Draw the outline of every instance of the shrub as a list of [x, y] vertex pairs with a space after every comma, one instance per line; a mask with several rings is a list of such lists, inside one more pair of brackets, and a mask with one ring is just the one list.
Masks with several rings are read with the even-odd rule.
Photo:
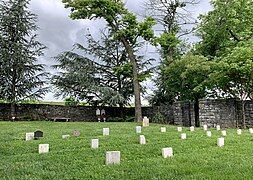
[[164, 115], [163, 115], [159, 112], [157, 113], [153, 116], [152, 121], [154, 123], [165, 123], [165, 119]]
[[80, 102], [73, 97], [67, 97], [69, 98], [65, 98], [64, 102], [66, 106], [77, 106], [79, 103]]

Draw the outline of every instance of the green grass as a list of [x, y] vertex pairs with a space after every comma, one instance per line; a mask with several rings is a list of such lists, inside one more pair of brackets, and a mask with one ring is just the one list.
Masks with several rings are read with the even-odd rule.
[[[143, 128], [142, 133], [146, 137], [147, 145], [139, 145], [139, 135], [135, 133], [135, 129], [136, 123], [83, 123], [29, 122], [0, 122], [0, 179], [64, 179], [146, 179], [144, 180], [153, 179], [253, 179], [253, 138], [247, 130], [243, 130], [241, 137], [236, 134], [236, 129], [228, 129], [225, 141], [225, 147], [219, 148], [216, 144], [217, 139], [221, 134], [212, 128], [212, 137], [208, 138], [202, 129], [197, 129], [193, 132], [189, 132], [189, 128], [183, 128], [183, 132], [187, 132], [187, 140], [181, 140], [175, 126], [167, 126], [167, 133], [161, 133], [159, 128], [164, 125], [153, 124], [149, 127]], [[105, 166], [105, 152], [113, 150], [121, 151], [121, 165]], [[24, 141], [24, 136], [26, 132], [32, 132], [36, 130], [42, 130], [44, 133], [44, 139], [29, 141]], [[174, 156], [166, 159], [162, 158], [160, 150], [165, 147], [172, 147], [174, 152]], [[46, 154], [38, 154], [38, 145], [44, 143], [50, 144], [50, 152]], [[61, 139], [61, 135], [66, 134], [70, 134], [75, 129], [81, 132], [81, 137], [72, 137], [66, 140]], [[90, 147], [90, 142], [92, 138], [99, 138], [99, 149], [93, 151]], [[102, 136], [102, 127], [110, 127], [110, 136]]]

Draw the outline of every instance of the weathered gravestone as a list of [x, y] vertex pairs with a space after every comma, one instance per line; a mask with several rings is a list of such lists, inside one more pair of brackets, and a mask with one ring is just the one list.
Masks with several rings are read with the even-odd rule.
[[136, 133], [141, 133], [141, 126], [136, 126]]
[[207, 131], [207, 125], [203, 125], [204, 132], [205, 131]]
[[182, 131], [182, 127], [177, 127], [177, 131], [180, 132]]
[[166, 127], [161, 127], [161, 131], [162, 133], [166, 132]]
[[72, 134], [73, 136], [78, 137], [80, 136], [80, 131], [76, 130], [74, 130]]
[[165, 158], [172, 157], [173, 155], [173, 150], [170, 146], [169, 148], [163, 148], [162, 151], [162, 156]]
[[34, 138], [34, 132], [29, 132], [31, 133], [26, 133], [26, 135], [25, 140], [27, 141], [35, 139]]
[[211, 137], [212, 135], [211, 131], [207, 131], [206, 133], [208, 137]]
[[237, 134], [240, 135], [242, 134], [242, 130], [241, 129], [237, 129]]
[[71, 135], [62, 135], [62, 139], [68, 139], [70, 136]]
[[224, 146], [224, 138], [222, 137], [223, 138], [218, 138], [217, 141], [217, 146], [220, 147]]
[[120, 164], [120, 151], [107, 151], [106, 154], [106, 165], [115, 164]]
[[34, 139], [38, 140], [38, 139], [43, 137], [43, 132], [39, 130], [37, 131], [35, 131], [34, 134]]
[[226, 130], [222, 130], [222, 132], [221, 130], [222, 136], [226, 136], [227, 135]]
[[49, 144], [39, 144], [39, 154], [46, 153], [50, 152], [49, 151]]
[[190, 129], [191, 132], [195, 131], [194, 130], [194, 126], [191, 126]]
[[108, 136], [109, 134], [109, 128], [103, 128], [103, 134], [104, 136]]
[[139, 140], [141, 145], [142, 144], [146, 144], [146, 140], [144, 135], [140, 135]]
[[216, 130], [219, 131], [220, 131], [220, 125], [216, 125]]
[[249, 133], [252, 134], [253, 134], [253, 128], [249, 128]]
[[143, 127], [145, 127], [149, 126], [149, 119], [145, 116], [144, 115], [143, 122]]
[[97, 149], [99, 146], [99, 139], [92, 139], [91, 142], [91, 148], [93, 149]]
[[181, 139], [184, 139], [182, 140], [186, 139], [186, 133], [182, 133], [181, 135]]

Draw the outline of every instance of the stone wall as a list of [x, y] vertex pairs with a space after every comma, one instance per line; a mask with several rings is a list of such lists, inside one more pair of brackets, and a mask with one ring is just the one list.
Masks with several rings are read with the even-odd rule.
[[[223, 127], [253, 127], [253, 101], [239, 101], [232, 99], [226, 100], [203, 100], [199, 101], [199, 116], [200, 124], [206, 124], [210, 127], [214, 127], [216, 124], [220, 124]], [[31, 104], [22, 104], [17, 107], [17, 114], [18, 120], [42, 120], [49, 119], [56, 117], [64, 117], [69, 118], [73, 121], [97, 121], [96, 112], [97, 107], [87, 106], [68, 107], [68, 106], [43, 105]], [[142, 107], [142, 111], [143, 115], [149, 117], [151, 122], [153, 118], [157, 113], [161, 113], [165, 118], [165, 123], [170, 124], [180, 125], [187, 126], [195, 125], [195, 120], [194, 107], [193, 103], [187, 102], [177, 102], [172, 105], [163, 106], [155, 107]], [[113, 121], [118, 117], [129, 117], [125, 119], [134, 119], [134, 108], [125, 108], [121, 109], [118, 107], [99, 107], [100, 109], [104, 108], [106, 112], [106, 116], [109, 121]], [[10, 119], [10, 104], [0, 104], [0, 120], [6, 120]], [[243, 105], [245, 110], [243, 112]]]
[[[50, 120], [56, 117], [61, 117], [70, 118], [71, 121], [97, 121], [96, 110], [97, 108], [101, 109], [105, 109], [107, 119], [112, 121], [117, 117], [128, 117], [128, 119], [133, 119], [135, 112], [133, 107], [120, 109], [119, 107], [103, 107], [81, 106], [75, 106], [75, 107], [51, 105], [35, 104], [22, 104], [17, 106], [17, 120]], [[152, 123], [152, 118], [156, 113], [160, 112], [166, 117], [167, 123], [173, 123], [173, 118], [171, 106], [165, 106], [161, 107], [142, 107], [142, 112], [143, 116], [149, 117]], [[0, 120], [10, 120], [10, 104], [0, 104]]]

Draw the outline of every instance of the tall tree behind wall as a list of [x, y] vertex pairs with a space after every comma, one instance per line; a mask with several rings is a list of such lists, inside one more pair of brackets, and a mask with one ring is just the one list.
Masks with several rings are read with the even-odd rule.
[[136, 15], [128, 11], [121, 0], [67, 0], [62, 0], [66, 8], [71, 8], [72, 11], [70, 17], [74, 19], [97, 19], [101, 18], [106, 20], [108, 27], [113, 34], [114, 38], [123, 44], [124, 47], [129, 59], [130, 59], [133, 69], [133, 80], [135, 103], [135, 117], [136, 121], [140, 122], [142, 121], [141, 102], [140, 93], [141, 95], [141, 90], [139, 80], [138, 64], [136, 55], [134, 51], [133, 45], [141, 38], [145, 40], [150, 40], [154, 34], [151, 28], [155, 23], [153, 19], [148, 17], [144, 21], [140, 22], [137, 19]]
[[37, 30], [36, 21], [37, 20], [35, 15], [28, 11], [29, 0], [9, 0], [7, 1], [1, 1], [0, 6], [0, 67], [0, 99], [4, 99], [11, 103], [11, 117], [16, 117], [16, 103], [25, 99], [35, 99], [41, 97], [46, 92], [46, 88], [43, 88], [45, 81], [41, 79], [44, 78], [48, 75], [44, 71], [44, 66], [37, 63], [37, 58], [43, 54], [42, 50], [46, 47], [36, 40], [37, 35], [33, 33]]
[[165, 103], [172, 103], [178, 95], [178, 92], [175, 92], [170, 89], [166, 88], [168, 86], [163, 83], [167, 80], [165, 73], [165, 68], [170, 65], [173, 61], [180, 58], [181, 56], [187, 49], [186, 45], [184, 41], [184, 36], [189, 34], [193, 32], [192, 26], [197, 22], [187, 10], [188, 7], [195, 5], [199, 2], [196, 0], [166, 0], [168, 1], [160, 0], [147, 0], [145, 6], [147, 13], [156, 19], [158, 23], [159, 27], [158, 27], [161, 32], [160, 36], [157, 38], [155, 43], [160, 46], [161, 63], [158, 69], [158, 77], [155, 81], [158, 88], [155, 92], [154, 96], [151, 99], [151, 103], [157, 105]]

